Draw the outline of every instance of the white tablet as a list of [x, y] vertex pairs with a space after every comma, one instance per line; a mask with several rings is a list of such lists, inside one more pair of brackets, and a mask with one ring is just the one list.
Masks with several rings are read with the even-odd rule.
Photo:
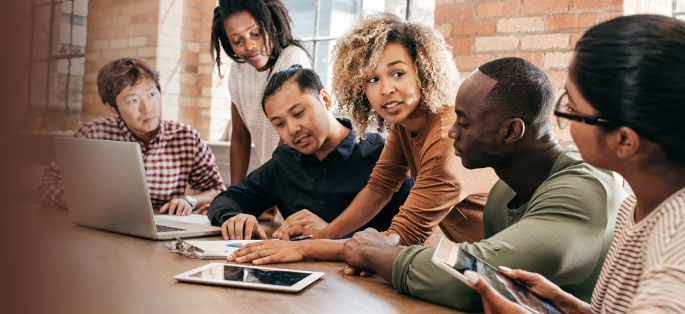
[[216, 285], [265, 290], [284, 292], [298, 292], [322, 277], [325, 273], [319, 272], [303, 271], [252, 266], [220, 263], [211, 263], [203, 266], [175, 276], [173, 278], [182, 282], [186, 282]]
[[546, 313], [559, 314], [566, 313], [544, 300], [523, 286], [514, 281], [503, 274], [498, 269], [459, 247], [457, 244], [442, 238], [437, 247], [431, 259], [432, 262], [469, 286], [472, 286], [464, 274], [465, 270], [471, 270], [477, 273], [494, 288], [494, 290], [506, 298], [521, 305], [534, 313]]

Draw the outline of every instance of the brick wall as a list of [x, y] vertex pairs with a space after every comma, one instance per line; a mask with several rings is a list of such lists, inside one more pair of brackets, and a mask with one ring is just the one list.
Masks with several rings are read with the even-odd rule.
[[[577, 41], [588, 28], [601, 22], [624, 14], [624, 0], [436, 0], [435, 21], [435, 28], [439, 30], [453, 48], [455, 62], [464, 77], [484, 63], [498, 58], [514, 56], [523, 58], [535, 64], [547, 74], [557, 92], [563, 88], [573, 47]], [[565, 145], [573, 143], [567, 130], [559, 130], [554, 127], [561, 144]]]
[[204, 139], [218, 140], [230, 119], [230, 103], [226, 106], [228, 95], [226, 84], [213, 73], [209, 53], [209, 37], [213, 9], [216, 5], [216, 0], [89, 0], [88, 35], [85, 59], [84, 91], [82, 121], [86, 122], [98, 117], [110, 115], [108, 109], [102, 104], [97, 94], [96, 76], [98, 70], [109, 61], [122, 57], [138, 57], [148, 62], [160, 72], [160, 84], [162, 88], [163, 117], [185, 123], [199, 130]]

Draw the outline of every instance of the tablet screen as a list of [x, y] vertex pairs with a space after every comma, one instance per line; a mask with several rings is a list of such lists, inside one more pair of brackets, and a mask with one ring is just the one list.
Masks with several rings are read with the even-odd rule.
[[304, 273], [281, 271], [272, 271], [260, 269], [242, 267], [230, 265], [217, 265], [215, 266], [193, 274], [189, 277], [217, 280], [221, 280], [238, 282], [257, 283], [282, 286], [292, 286], [312, 274]]

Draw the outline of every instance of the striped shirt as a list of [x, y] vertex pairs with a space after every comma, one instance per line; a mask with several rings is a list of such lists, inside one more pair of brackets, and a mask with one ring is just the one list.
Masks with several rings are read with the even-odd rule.
[[271, 74], [290, 68], [293, 64], [298, 64], [305, 68], [311, 68], [310, 62], [306, 52], [297, 46], [292, 45], [285, 48], [274, 65], [273, 70], [260, 72], [250, 65], [246, 63], [233, 62], [230, 68], [229, 81], [229, 89], [231, 100], [235, 105], [239, 115], [249, 132], [261, 165], [266, 163], [271, 157], [278, 144], [280, 138], [277, 132], [265, 116], [261, 106], [263, 94]]
[[[99, 118], [81, 126], [74, 135], [75, 138], [84, 138], [116, 141], [135, 142], [141, 146], [144, 164], [151, 201], [154, 207], [160, 207], [173, 199], [184, 197], [187, 183], [192, 189], [200, 191], [213, 190], [220, 192], [226, 189], [215, 162], [215, 158], [211, 151], [202, 140], [198, 131], [191, 127], [175, 121], [161, 120], [158, 134], [150, 143], [149, 149], [140, 141], [135, 138], [122, 119], [113, 116], [106, 118]], [[57, 162], [55, 159], [45, 171], [40, 185], [37, 192], [37, 198], [42, 204], [55, 207], [64, 192]]]
[[637, 203], [634, 196], [627, 197], [618, 213], [613, 242], [604, 264], [592, 297], [592, 313], [685, 313], [685, 188], [670, 197], [640, 222], [634, 223], [634, 213]]

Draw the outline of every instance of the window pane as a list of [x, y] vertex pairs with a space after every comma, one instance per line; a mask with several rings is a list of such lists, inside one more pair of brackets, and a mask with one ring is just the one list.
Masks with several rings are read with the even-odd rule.
[[33, 31], [32, 54], [34, 59], [44, 60], [48, 58], [48, 46], [50, 30], [50, 12], [51, 6], [39, 6], [35, 8], [33, 22]]
[[435, 0], [423, 0], [419, 1], [413, 1], [411, 5], [411, 10], [409, 15], [410, 19], [410, 22], [423, 24], [430, 27], [433, 27], [435, 23], [434, 18], [435, 4]]
[[66, 106], [67, 88], [67, 76], [69, 68], [69, 59], [61, 59], [53, 62], [52, 61], [50, 66], [49, 81], [48, 110], [51, 111], [64, 111]]
[[685, 0], [674, 0], [677, 1], [675, 8], [674, 13], [685, 13]]
[[46, 95], [47, 80], [48, 74], [48, 67], [47, 62], [35, 62], [32, 64], [31, 75], [31, 86], [30, 105], [43, 108], [45, 107]]
[[320, 0], [319, 31], [318, 36], [332, 36], [341, 37], [345, 32], [353, 27], [357, 20], [359, 14], [360, 4], [360, 0]]
[[70, 52], [71, 31], [70, 18], [71, 14], [66, 14], [62, 12], [62, 5], [53, 5], [53, 17], [54, 19], [52, 27], [53, 36], [52, 39], [52, 49], [51, 51], [53, 56], [57, 56], [71, 53]]
[[303, 42], [303, 44], [310, 56], [313, 58], [314, 50], [314, 43], [311, 41], [306, 41], [308, 42]]
[[387, 0], [383, 1], [382, 0], [378, 1], [363, 1], [363, 10], [369, 10], [379, 12], [384, 12], [382, 11], [393, 13], [404, 19], [406, 18], [407, 0]]
[[323, 41], [317, 42], [317, 55], [315, 61], [316, 65], [315, 69], [326, 89], [330, 91], [330, 82], [332, 78], [331, 73], [330, 63], [332, 50], [337, 40], [332, 40], [330, 41]]
[[293, 22], [293, 36], [296, 38], [310, 38], [314, 37], [315, 23], [315, 18], [316, 0], [285, 0], [284, 2], [289, 10], [289, 14]]
[[85, 68], [84, 66], [85, 60], [84, 56], [79, 58], [72, 58], [71, 61], [70, 71], [69, 94], [69, 108], [70, 112], [80, 112], [82, 107], [83, 89], [83, 77]]

